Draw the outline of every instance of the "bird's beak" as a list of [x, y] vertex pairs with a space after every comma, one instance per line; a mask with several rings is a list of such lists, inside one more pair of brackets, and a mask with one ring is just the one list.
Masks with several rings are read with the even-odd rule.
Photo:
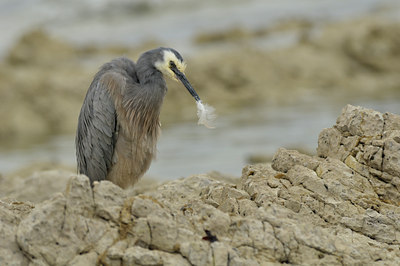
[[200, 97], [191, 85], [189, 81], [187, 79], [185, 75], [175, 67], [172, 67], [171, 69], [174, 73], [177, 79], [178, 78], [180, 80], [197, 102], [200, 101]]

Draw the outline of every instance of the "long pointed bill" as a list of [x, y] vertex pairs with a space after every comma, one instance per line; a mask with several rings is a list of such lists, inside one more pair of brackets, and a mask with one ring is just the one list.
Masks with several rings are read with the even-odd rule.
[[175, 67], [171, 68], [171, 69], [179, 80], [180, 80], [194, 98], [196, 100], [197, 106], [197, 115], [199, 119], [197, 124], [201, 124], [209, 128], [214, 128], [213, 121], [215, 120], [216, 116], [214, 113], [214, 108], [205, 104], [203, 104], [199, 96], [192, 86], [191, 85], [184, 74]]
[[192, 96], [193, 96], [196, 101], [196, 102], [200, 101], [200, 97], [191, 85], [189, 81], [187, 79], [185, 75], [176, 68], [172, 68], [171, 70], [173, 71], [176, 76], [183, 84], [187, 89]]

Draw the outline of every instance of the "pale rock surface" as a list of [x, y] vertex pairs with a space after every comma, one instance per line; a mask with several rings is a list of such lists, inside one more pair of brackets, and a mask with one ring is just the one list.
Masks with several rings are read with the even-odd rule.
[[0, 177], [0, 198], [18, 199], [20, 201], [29, 201], [34, 203], [38, 203], [48, 199], [56, 192], [60, 192], [64, 191], [70, 177], [75, 174], [75, 173], [65, 169], [61, 169], [57, 170], [35, 171], [25, 176], [18, 174], [10, 176]]
[[11, 200], [0, 201], [0, 265], [218, 265], [279, 265], [283, 264], [300, 265], [396, 265], [400, 260], [400, 177], [399, 163], [400, 153], [400, 116], [393, 114], [384, 114], [360, 107], [346, 106], [334, 127], [321, 132], [318, 143], [318, 157], [308, 156], [292, 150], [279, 149], [275, 155], [272, 164], [249, 165], [243, 168], [240, 182], [233, 182], [215, 175], [197, 175], [168, 182], [139, 192], [132, 190], [123, 190], [108, 181], [93, 184], [92, 188], [87, 177], [74, 175], [69, 179], [64, 192], [54, 194], [50, 199], [36, 204]]
[[0, 265], [28, 265], [29, 260], [21, 251], [16, 241], [15, 240], [15, 236], [17, 231], [18, 225], [31, 211], [34, 207], [34, 205], [30, 203], [16, 202], [18, 201], [13, 202], [0, 200]]

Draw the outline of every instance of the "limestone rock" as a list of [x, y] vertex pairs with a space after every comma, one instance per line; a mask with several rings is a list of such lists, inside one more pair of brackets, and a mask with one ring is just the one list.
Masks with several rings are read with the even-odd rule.
[[38, 203], [48, 199], [56, 192], [63, 192], [67, 183], [71, 176], [75, 174], [74, 172], [60, 169], [60, 170], [35, 171], [25, 176], [21, 176], [20, 174], [13, 175], [8, 177], [0, 178], [0, 197], [7, 197], [11, 199], [17, 199], [20, 201], [29, 201], [34, 203]]
[[96, 215], [104, 218], [108, 220], [111, 220], [117, 223], [119, 219], [121, 210], [123, 206], [126, 196], [124, 190], [108, 181], [103, 181], [95, 184], [93, 190], [93, 194], [95, 205]]
[[19, 202], [9, 202], [0, 200], [0, 233], [1, 237], [0, 242], [0, 265], [28, 265], [29, 260], [24, 255], [20, 250], [18, 245], [15, 240], [15, 236], [17, 231], [18, 225], [23, 218], [29, 213], [34, 206], [32, 204]]
[[[397, 183], [400, 172], [400, 116], [389, 113], [382, 114], [376, 111], [360, 107], [348, 105], [343, 110], [336, 124], [333, 128], [324, 130], [320, 135], [318, 151], [318, 156], [336, 158], [342, 161], [351, 169], [360, 175], [371, 184], [379, 198], [387, 202], [400, 203], [399, 189]], [[350, 140], [352, 138], [351, 145], [345, 145], [345, 139]], [[341, 141], [332, 141], [339, 139], [338, 132], [341, 134]], [[341, 151], [346, 151], [346, 153], [341, 153]]]
[[343, 109], [342, 113], [337, 120], [336, 128], [340, 131], [345, 134], [349, 134], [353, 136], [366, 136], [364, 137], [377, 136], [382, 135], [383, 131], [384, 122], [384, 118], [382, 114], [376, 111], [350, 105], [348, 105]]
[[302, 154], [297, 151], [293, 150], [287, 150], [283, 148], [280, 148], [274, 156], [273, 159], [272, 166], [275, 170], [283, 172], [287, 172], [289, 169], [295, 165], [299, 164], [311, 169], [314, 170], [316, 169], [320, 161], [318, 158], [313, 157], [303, 154]]
[[154, 251], [134, 246], [135, 247], [131, 247], [126, 250], [123, 259], [123, 265], [161, 265], [162, 261], [160, 256], [157, 251]]
[[323, 130], [319, 136], [318, 157], [308, 156], [292, 150], [278, 149], [271, 164], [257, 164], [244, 167], [239, 181], [208, 175], [196, 175], [139, 190], [124, 190], [107, 181], [100, 182], [91, 187], [88, 178], [82, 175], [73, 175], [68, 181], [64, 193], [56, 193], [48, 200], [35, 204], [6, 200], [0, 201], [0, 265], [11, 265], [172, 265], [341, 265], [391, 265], [400, 260], [400, 184], [399, 169], [400, 117], [393, 114], [382, 114], [362, 107], [346, 106], [333, 128]]
[[382, 170], [387, 173], [396, 176], [400, 176], [400, 142], [398, 138], [388, 138], [390, 139], [386, 139], [384, 143], [383, 154], [381, 154], [381, 158], [383, 158]]
[[80, 266], [95, 265], [97, 261], [98, 256], [95, 251], [94, 253], [92, 250], [92, 252], [83, 254], [77, 256], [66, 265], [70, 266]]
[[89, 251], [92, 246], [101, 244], [101, 239], [108, 229], [104, 223], [99, 220], [90, 219], [94, 216], [94, 205], [88, 178], [84, 176], [75, 176], [70, 181], [65, 194], [57, 194], [52, 198], [36, 206], [34, 210], [19, 224], [17, 234], [17, 241], [22, 250], [31, 256], [30, 259], [34, 262], [39, 264], [64, 265], [80, 253]]

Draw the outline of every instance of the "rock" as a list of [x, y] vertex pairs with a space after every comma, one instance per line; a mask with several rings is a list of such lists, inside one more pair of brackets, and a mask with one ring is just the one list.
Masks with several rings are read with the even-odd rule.
[[125, 265], [162, 265], [162, 261], [160, 256], [157, 251], [150, 250], [139, 247], [134, 246], [129, 248], [125, 251], [122, 264]]
[[139, 196], [134, 199], [131, 210], [132, 214], [137, 217], [146, 217], [150, 214], [154, 212], [163, 208], [164, 206], [160, 203], [151, 197]]
[[340, 147], [341, 138], [342, 138], [340, 131], [334, 128], [329, 128], [327, 129], [323, 129], [319, 135], [318, 142], [317, 155], [321, 157], [337, 157], [341, 158], [342, 156], [338, 154], [339, 152], [338, 147]]
[[40, 264], [51, 264], [64, 265], [80, 253], [90, 251], [90, 247], [97, 246], [101, 248], [102, 243], [101, 239], [108, 231], [113, 232], [112, 228], [109, 228], [100, 220], [89, 219], [94, 216], [94, 205], [88, 178], [84, 176], [74, 176], [70, 181], [65, 194], [55, 194], [54, 197], [40, 204], [19, 224], [17, 234], [17, 241], [22, 250], [31, 256], [30, 259], [34, 262]]
[[[274, 156], [273, 164], [257, 164], [244, 167], [240, 181], [208, 175], [196, 175], [137, 190], [123, 190], [111, 182], [105, 181], [90, 186], [88, 178], [82, 175], [73, 175], [68, 181], [64, 192], [54, 194], [50, 199], [35, 204], [6, 200], [0, 201], [0, 231], [3, 237], [0, 241], [0, 261], [2, 265], [177, 265], [279, 265], [283, 264], [304, 265], [391, 265], [400, 259], [400, 195], [400, 179], [398, 170], [399, 116], [392, 114], [381, 114], [375, 111], [359, 107], [346, 106], [333, 128], [323, 130], [319, 137], [318, 157], [305, 155], [293, 150], [279, 149]], [[44, 172], [44, 176], [49, 176], [50, 172]]]
[[389, 132], [393, 130], [399, 130], [400, 126], [400, 116], [395, 114], [389, 113], [385, 113], [384, 115], [385, 123], [384, 128], [384, 132]]
[[[318, 154], [324, 157], [328, 156], [342, 160], [351, 169], [358, 173], [372, 184], [378, 195], [383, 200], [393, 202], [400, 203], [400, 198], [397, 183], [397, 178], [392, 178], [400, 176], [400, 150], [399, 115], [391, 114], [390, 113], [382, 114], [376, 111], [360, 107], [348, 105], [344, 108], [333, 129], [324, 130], [324, 134], [320, 134]], [[329, 143], [326, 140], [332, 136], [332, 139], [338, 139], [338, 130], [341, 133], [342, 141]], [[352, 145], [345, 146], [342, 139], [356, 138]], [[339, 156], [332, 155], [327, 151], [331, 149], [339, 152], [335, 152], [339, 155], [341, 150], [346, 150], [346, 153]]]
[[181, 245], [180, 253], [193, 265], [211, 265], [213, 260], [212, 251], [211, 247], [210, 249], [210, 244], [205, 241], [197, 241], [193, 242], [186, 242]]
[[156, 248], [164, 251], [173, 252], [177, 250], [178, 246], [177, 237], [178, 239], [178, 226], [174, 218], [171, 214], [164, 210], [158, 210], [149, 215], [147, 219], [151, 234], [151, 241], [150, 245], [154, 246]]
[[118, 224], [120, 215], [126, 196], [124, 190], [119, 187], [117, 187], [109, 181], [103, 181], [105, 182], [95, 183], [93, 190], [93, 194], [95, 205], [96, 215], [105, 218], [103, 219], [111, 220]]
[[361, 136], [365, 137], [378, 136], [382, 135], [383, 131], [384, 122], [384, 118], [382, 114], [376, 111], [370, 110], [364, 108], [348, 105], [343, 109], [342, 113], [337, 120], [336, 127], [342, 133], [346, 135], [349, 134], [352, 136]]
[[328, 196], [328, 190], [323, 179], [319, 178], [316, 172], [309, 169], [300, 165], [297, 165], [290, 169], [287, 174], [287, 177], [294, 187], [295, 186], [302, 185], [304, 188], [322, 197], [327, 196]]
[[396, 176], [400, 176], [400, 142], [397, 138], [397, 135], [396, 138], [390, 137], [392, 138], [386, 139], [384, 143], [383, 154], [379, 154], [381, 155], [380, 160], [383, 158], [382, 170], [387, 173]]
[[51, 170], [30, 172], [26, 175], [17, 174], [1, 178], [0, 183], [0, 197], [6, 197], [19, 200], [20, 201], [28, 201], [38, 203], [48, 199], [56, 192], [63, 192], [67, 183], [71, 176], [75, 174], [73, 171], [61, 170]]
[[273, 169], [278, 170], [276, 171], [286, 172], [295, 165], [300, 164], [304, 166], [313, 170], [315, 170], [316, 169], [318, 165], [320, 160], [317, 158], [302, 154], [297, 151], [293, 150], [287, 150], [283, 148], [280, 148], [275, 154], [273, 158], [272, 165]]
[[0, 265], [28, 265], [29, 259], [21, 252], [19, 247], [16, 241], [15, 242], [15, 237], [19, 223], [31, 210], [34, 206], [32, 204], [20, 202], [9, 202], [0, 200], [0, 233], [1, 237], [0, 244]]
[[76, 256], [76, 257], [66, 265], [71, 266], [80, 266], [95, 265], [97, 261], [98, 255], [97, 256], [96, 252], [90, 252], [80, 255]]
[[364, 151], [362, 161], [369, 166], [377, 170], [382, 170], [383, 162], [383, 149], [384, 148], [371, 145], [364, 145]]
[[361, 138], [357, 136], [342, 136], [340, 131], [335, 128], [329, 128], [323, 130], [320, 134], [318, 140], [317, 155], [324, 158], [328, 157], [335, 158], [340, 160], [344, 160], [350, 154], [351, 150], [355, 148], [358, 144]]

